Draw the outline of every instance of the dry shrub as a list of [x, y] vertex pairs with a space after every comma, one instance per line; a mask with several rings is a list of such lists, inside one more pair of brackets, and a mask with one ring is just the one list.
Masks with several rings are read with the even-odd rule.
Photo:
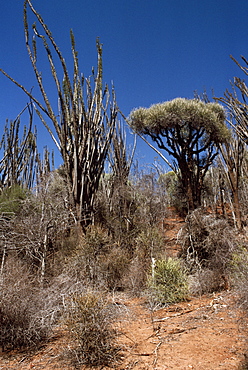
[[35, 286], [34, 279], [25, 265], [16, 259], [9, 257], [6, 264], [2, 277], [0, 299], [0, 344], [3, 350], [26, 348], [32, 347], [46, 340], [51, 333], [53, 321], [56, 316], [53, 307], [45, 302], [43, 291], [41, 288]]
[[66, 318], [65, 322], [71, 335], [73, 341], [76, 345], [73, 351], [71, 351], [72, 359], [75, 365], [79, 365], [86, 364], [92, 366], [108, 366], [118, 359], [118, 349], [116, 345], [116, 338], [117, 334], [112, 325], [112, 314], [110, 311], [106, 297], [97, 292], [89, 291], [81, 294], [73, 294], [68, 302], [66, 313]]
[[194, 273], [194, 274], [189, 275], [189, 288], [191, 295], [196, 296], [200, 296], [207, 293], [211, 293], [219, 290], [225, 287], [225, 276], [221, 275], [221, 276], [215, 271], [217, 270], [213, 270], [206, 268], [198, 268]]
[[[247, 240], [245, 237], [246, 241], [243, 242], [241, 247], [234, 253], [232, 263], [232, 275], [234, 287], [238, 295], [238, 306], [242, 309], [245, 316], [247, 317], [248, 311], [248, 249]], [[244, 354], [244, 358], [239, 365], [238, 370], [248, 370], [248, 338], [246, 338], [246, 350]], [[239, 324], [242, 331], [246, 330], [246, 320], [239, 320]]]
[[239, 303], [242, 309], [247, 313], [248, 311], [248, 283], [247, 285], [248, 279], [248, 245], [246, 245], [238, 248], [233, 255], [233, 257], [231, 265], [232, 279], [233, 284], [239, 296]]
[[191, 288], [195, 294], [202, 294], [205, 292], [215, 291], [223, 288], [228, 278], [230, 266], [232, 259], [233, 253], [236, 248], [236, 231], [229, 225], [227, 220], [217, 218], [213, 215], [206, 215], [201, 209], [197, 209], [186, 217], [186, 222], [179, 235], [178, 240], [182, 247], [180, 255], [184, 260], [192, 279]]
[[93, 225], [88, 227], [84, 236], [82, 236], [76, 249], [75, 249], [74, 254], [69, 260], [67, 265], [68, 273], [74, 277], [72, 279], [84, 281], [85, 285], [94, 288], [99, 288], [112, 290], [121, 288], [123, 277], [129, 266], [129, 258], [127, 250], [121, 248], [113, 242], [111, 236], [109, 236], [107, 231], [101, 227], [96, 225]]
[[125, 277], [129, 267], [130, 259], [126, 250], [114, 245], [105, 256], [103, 255], [101, 259], [100, 268], [100, 275], [105, 283], [109, 290], [123, 290], [125, 283]]
[[101, 279], [99, 275], [99, 261], [100, 257], [108, 252], [110, 244], [110, 239], [107, 233], [104, 229], [99, 226], [89, 226], [86, 231], [86, 234], [82, 236], [77, 240], [77, 244], [74, 249], [71, 255], [67, 260], [65, 267], [65, 274], [68, 274], [72, 280], [77, 281], [81, 281], [87, 286], [97, 286], [101, 283]]
[[130, 263], [128, 272], [124, 278], [124, 285], [129, 292], [130, 293], [135, 296], [141, 296], [144, 291], [146, 287], [147, 277], [147, 263], [139, 259], [139, 256], [135, 256]]

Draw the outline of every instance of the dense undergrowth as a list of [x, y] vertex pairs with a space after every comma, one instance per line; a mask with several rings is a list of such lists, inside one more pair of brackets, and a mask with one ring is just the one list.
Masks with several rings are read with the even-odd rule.
[[[2, 197], [1, 227], [2, 247], [1, 264], [0, 323], [0, 344], [3, 350], [19, 349], [24, 350], [36, 348], [50, 338], [57, 325], [65, 325], [72, 338], [75, 348], [70, 348], [69, 357], [76, 368], [84, 364], [93, 366], [107, 366], [119, 360], [118, 334], [114, 329], [113, 322], [116, 317], [110, 297], [113, 292], [121, 291], [128, 295], [145, 297], [148, 305], [155, 307], [178, 302], [194, 295], [199, 295], [228, 288], [239, 291], [241, 304], [246, 311], [248, 298], [247, 285], [247, 243], [243, 233], [237, 231], [232, 225], [231, 218], [227, 219], [208, 211], [198, 209], [186, 217], [185, 222], [177, 237], [178, 257], [169, 256], [167, 249], [167, 240], [160, 220], [167, 216], [156, 206], [160, 201], [160, 189], [144, 198], [144, 194], [129, 184], [123, 199], [125, 212], [132, 212], [128, 223], [117, 203], [112, 211], [111, 227], [98, 213], [98, 221], [83, 232], [73, 225], [63, 206], [63, 184], [55, 175], [45, 192], [35, 195], [20, 189], [20, 197], [17, 188], [8, 191], [7, 197]], [[101, 197], [101, 212], [106, 214], [107, 206]]]

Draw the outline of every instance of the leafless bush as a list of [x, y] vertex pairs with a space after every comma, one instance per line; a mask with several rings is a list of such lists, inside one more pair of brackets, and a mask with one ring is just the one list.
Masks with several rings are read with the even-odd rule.
[[139, 200], [138, 215], [141, 223], [144, 223], [150, 227], [153, 227], [159, 223], [166, 216], [167, 208], [169, 202], [169, 198], [166, 189], [165, 183], [161, 179], [161, 175], [159, 178], [156, 173], [152, 171], [147, 171], [136, 174], [135, 189], [137, 194], [138, 202]]
[[66, 192], [63, 180], [56, 171], [44, 177], [42, 182], [40, 181], [36, 188], [36, 193], [27, 191], [19, 186], [7, 189], [3, 192], [0, 201], [0, 254], [4, 251], [8, 253], [17, 253], [19, 257], [28, 264], [39, 277], [41, 283], [46, 284], [50, 277], [54, 274], [57, 267], [54, 268], [53, 261], [53, 257], [60, 247], [61, 240], [71, 225], [69, 211], [66, 206]]
[[198, 283], [198, 290], [202, 293], [206, 291], [220, 289], [225, 285], [228, 277], [228, 273], [233, 253], [236, 247], [235, 236], [236, 238], [235, 230], [228, 224], [227, 220], [219, 219], [212, 215], [204, 214], [201, 209], [198, 209], [187, 216], [185, 225], [181, 231], [178, 239], [181, 246], [181, 256], [185, 262], [189, 272], [195, 280], [194, 284], [193, 284], [195, 291]]
[[97, 292], [89, 291], [83, 294], [73, 294], [67, 304], [67, 308], [65, 318], [65, 322], [71, 334], [72, 339], [76, 346], [71, 352], [72, 359], [75, 365], [79, 365], [86, 364], [92, 366], [107, 366], [117, 360], [118, 356], [118, 349], [116, 343], [116, 331], [112, 328], [111, 315], [106, 297]]
[[57, 307], [54, 307], [54, 301], [55, 297], [48, 294], [48, 292], [36, 286], [33, 277], [25, 265], [13, 257], [8, 257], [5, 267], [4, 272], [1, 277], [0, 310], [0, 344], [3, 350], [25, 348], [29, 348], [42, 342], [48, 338], [52, 331], [52, 325], [54, 324], [57, 314]]
[[140, 260], [138, 256], [135, 256], [130, 263], [128, 272], [125, 277], [124, 280], [124, 285], [130, 294], [134, 295], [135, 296], [139, 296], [143, 293], [146, 286], [147, 276], [147, 270], [148, 272], [147, 263], [144, 261]]
[[238, 248], [233, 255], [233, 258], [231, 266], [232, 277], [232, 281], [235, 288], [239, 296], [239, 303], [244, 312], [248, 313], [248, 283], [247, 285], [248, 279], [248, 246], [246, 242], [246, 246], [244, 243], [243, 246]]
[[194, 296], [200, 296], [207, 293], [211, 293], [215, 291], [217, 291], [223, 288], [225, 288], [225, 283], [227, 283], [227, 280], [225, 280], [225, 276], [223, 275], [220, 276], [216, 270], [212, 270], [207, 268], [199, 268], [191, 275], [189, 275], [189, 287], [190, 293]]
[[129, 268], [130, 258], [126, 250], [114, 245], [106, 256], [102, 256], [101, 261], [100, 271], [102, 276], [106, 283], [108, 290], [124, 290], [124, 282], [125, 276]]
[[[248, 255], [247, 232], [246, 230], [243, 230], [243, 234], [240, 235], [239, 242], [239, 247], [234, 253], [231, 267], [232, 277], [232, 281], [235, 290], [238, 295], [238, 305], [242, 310], [244, 315], [247, 317], [248, 313]], [[243, 360], [240, 363], [238, 369], [241, 370], [248, 370], [248, 342], [246, 337], [246, 349]], [[246, 324], [246, 320], [240, 320], [238, 325], [241, 325], [242, 330], [247, 329], [242, 326]]]

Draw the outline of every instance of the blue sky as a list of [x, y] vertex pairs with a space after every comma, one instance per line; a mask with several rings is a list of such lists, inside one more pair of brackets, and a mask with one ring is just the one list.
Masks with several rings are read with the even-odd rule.
[[[153, 104], [178, 97], [193, 98], [195, 89], [201, 94], [205, 89], [211, 98], [213, 89], [216, 96], [222, 96], [226, 88], [230, 87], [230, 81], [235, 76], [245, 77], [230, 58], [230, 54], [240, 60], [240, 55], [248, 56], [248, 25], [247, 21], [248, 7], [248, 0], [201, 0], [52, 0], [33, 0], [33, 4], [40, 13], [49, 27], [67, 62], [71, 63], [69, 31], [72, 27], [75, 36], [81, 70], [87, 77], [91, 72], [91, 67], [96, 65], [96, 38], [99, 37], [103, 47], [103, 59], [104, 81], [109, 84], [114, 81], [118, 104], [125, 115], [129, 114], [132, 109], [142, 106], [147, 107]], [[38, 90], [25, 46], [23, 27], [23, 0], [9, 0], [0, 2], [0, 67], [21, 83], [29, 90], [34, 86], [33, 93], [38, 95]], [[14, 119], [28, 101], [27, 97], [5, 77], [0, 74], [0, 118], [2, 128], [6, 119]], [[157, 154], [153, 152], [142, 142], [138, 142], [137, 155], [141, 162], [152, 163]], [[39, 144], [52, 147], [51, 141], [37, 118]], [[40, 70], [46, 73], [47, 65], [43, 63], [43, 56], [40, 50]], [[30, 23], [35, 19], [30, 13]]]

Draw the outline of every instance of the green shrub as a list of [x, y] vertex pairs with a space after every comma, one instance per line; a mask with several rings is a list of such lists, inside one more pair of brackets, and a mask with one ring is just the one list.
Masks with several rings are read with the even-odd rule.
[[153, 303], [165, 304], [169, 304], [178, 302], [186, 299], [188, 292], [188, 285], [186, 272], [184, 270], [179, 259], [175, 259], [170, 257], [168, 258], [160, 259], [156, 261], [154, 267], [148, 280], [148, 285], [151, 295]]
[[20, 185], [13, 185], [13, 186], [3, 189], [0, 194], [0, 213], [14, 214], [18, 213], [21, 209], [21, 207], [22, 201], [26, 199], [27, 195], [27, 190], [23, 189]]
[[116, 335], [116, 331], [111, 327], [112, 321], [111, 316], [109, 312], [107, 302], [104, 296], [103, 296], [98, 293], [88, 292], [84, 294], [74, 294], [72, 297], [67, 309], [65, 322], [69, 330], [74, 343], [76, 343], [76, 347], [74, 353], [75, 357], [74, 360], [80, 364], [85, 364], [93, 366], [109, 366], [115, 359], [116, 361], [118, 351], [115, 343]]

